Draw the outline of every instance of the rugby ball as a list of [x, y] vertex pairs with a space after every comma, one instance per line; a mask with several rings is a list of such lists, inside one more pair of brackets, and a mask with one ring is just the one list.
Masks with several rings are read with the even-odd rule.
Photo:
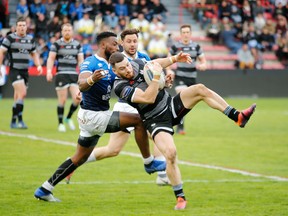
[[[143, 74], [145, 81], [149, 86], [152, 81], [153, 77], [153, 72], [150, 70], [155, 66], [152, 64], [159, 64], [157, 63], [147, 62], [144, 67], [143, 72]], [[159, 81], [159, 88], [160, 90], [164, 88], [165, 86], [165, 74], [163, 70], [162, 70]]]

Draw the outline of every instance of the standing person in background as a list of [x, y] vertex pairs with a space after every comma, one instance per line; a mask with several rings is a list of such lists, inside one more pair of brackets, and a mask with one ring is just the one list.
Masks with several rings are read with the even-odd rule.
[[[182, 51], [190, 54], [190, 56], [193, 60], [192, 64], [182, 63], [184, 62], [178, 62], [176, 71], [174, 83], [176, 94], [180, 93], [184, 89], [188, 87], [197, 83], [197, 70], [202, 71], [206, 70], [206, 59], [204, 54], [199, 44], [191, 40], [191, 33], [192, 33], [190, 25], [182, 25], [180, 28], [180, 40], [173, 44], [170, 50], [170, 55], [175, 55]], [[185, 134], [184, 125], [184, 118], [181, 123], [177, 127], [177, 133], [184, 135]], [[196, 62], [198, 59], [199, 63], [197, 65]]]
[[[25, 18], [19, 17], [16, 22], [16, 32], [8, 35], [4, 39], [0, 48], [0, 67], [2, 66], [4, 58], [6, 52], [8, 52], [10, 59], [10, 77], [14, 91], [14, 104], [12, 110], [12, 118], [11, 122], [10, 127], [14, 129], [18, 128], [21, 129], [28, 129], [27, 125], [24, 123], [22, 115], [24, 108], [24, 98], [26, 97], [29, 77], [28, 71], [30, 55], [31, 55], [39, 73], [39, 75], [42, 74], [42, 68], [40, 63], [39, 56], [36, 51], [36, 44], [34, 38], [31, 36], [26, 34], [27, 30], [27, 26]], [[18, 124], [16, 123], [18, 118]]]
[[[130, 132], [134, 130], [134, 127], [130, 127], [125, 130], [110, 134], [110, 138], [108, 143], [106, 146], [96, 147], [88, 158], [87, 162], [92, 162], [101, 160], [106, 158], [113, 157], [117, 156], [123, 148], [127, 142], [130, 136]], [[142, 52], [137, 51], [138, 47], [138, 37], [139, 29], [126, 29], [120, 34], [121, 40], [121, 44], [123, 48], [123, 54], [130, 60], [136, 59], [140, 59], [146, 62], [151, 60], [148, 55]], [[115, 104], [113, 110], [114, 111], [133, 113], [138, 113], [138, 111], [133, 107], [129, 105], [126, 101], [119, 99]], [[165, 171], [158, 171], [157, 174], [156, 184], [161, 185], [167, 185], [170, 183]], [[154, 158], [160, 161], [165, 161], [164, 157], [157, 148], [158, 147], [154, 146]], [[66, 178], [66, 182], [69, 183], [70, 181], [71, 175]]]
[[68, 89], [70, 93], [73, 101], [71, 105], [67, 116], [65, 120], [68, 124], [71, 130], [75, 130], [75, 126], [71, 118], [73, 114], [77, 109], [79, 104], [79, 100], [76, 97], [79, 91], [77, 83], [78, 79], [78, 74], [76, 71], [77, 64], [79, 65], [83, 62], [84, 58], [83, 52], [81, 44], [77, 41], [73, 39], [73, 26], [69, 23], [62, 25], [62, 38], [54, 42], [50, 49], [49, 56], [47, 62], [47, 73], [46, 78], [48, 82], [52, 82], [53, 75], [52, 74], [52, 70], [55, 62], [57, 59], [57, 69], [55, 83], [58, 101], [57, 111], [58, 119], [58, 132], [66, 132], [66, 128], [63, 122], [65, 104], [67, 100], [68, 96]]

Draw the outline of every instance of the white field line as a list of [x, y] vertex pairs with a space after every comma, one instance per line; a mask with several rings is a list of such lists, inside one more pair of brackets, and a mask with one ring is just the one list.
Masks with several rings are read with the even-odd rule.
[[[288, 181], [288, 178], [276, 176], [272, 176], [255, 173], [236, 169], [222, 167], [218, 166], [203, 164], [196, 163], [179, 160], [178, 163], [179, 164], [196, 167], [211, 169], [234, 173], [246, 176], [264, 178], [276, 181]], [[57, 140], [40, 137], [33, 135], [19, 134], [8, 132], [0, 131], [0, 135], [6, 136], [19, 137], [25, 138], [33, 140], [37, 140], [61, 145], [76, 146], [76, 144], [72, 142]], [[133, 157], [137, 157], [142, 158], [140, 154], [139, 153], [135, 153], [123, 151], [121, 151], [122, 156], [123, 155], [127, 155]]]

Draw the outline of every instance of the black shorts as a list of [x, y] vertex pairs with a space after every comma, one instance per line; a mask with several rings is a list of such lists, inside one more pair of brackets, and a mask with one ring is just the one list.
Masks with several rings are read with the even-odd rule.
[[9, 76], [13, 86], [13, 83], [17, 81], [24, 80], [26, 86], [28, 87], [28, 83], [29, 77], [28, 71], [26, 70], [11, 69], [10, 71], [10, 75]]
[[188, 87], [192, 85], [194, 85], [198, 82], [196, 82], [196, 78], [191, 78], [183, 77], [175, 76], [174, 83], [174, 87], [182, 86], [186, 86]]
[[67, 88], [71, 86], [72, 85], [77, 85], [78, 79], [78, 74], [56, 74], [55, 82], [55, 86], [56, 90], [59, 89]]
[[152, 138], [154, 139], [155, 135], [161, 131], [164, 131], [171, 134], [173, 136], [174, 132], [173, 126], [179, 124], [184, 116], [190, 111], [190, 109], [186, 109], [183, 104], [180, 97], [180, 94], [177, 94], [176, 96], [171, 99], [171, 101], [165, 110], [164, 110], [158, 115], [144, 121], [144, 125], [146, 129], [147, 130], [148, 130]]

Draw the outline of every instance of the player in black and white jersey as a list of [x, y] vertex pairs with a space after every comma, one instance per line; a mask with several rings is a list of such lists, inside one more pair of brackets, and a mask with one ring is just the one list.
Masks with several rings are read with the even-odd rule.
[[[189, 53], [191, 58], [193, 60], [191, 64], [184, 63], [180, 62], [177, 63], [177, 67], [175, 73], [174, 85], [176, 93], [177, 94], [186, 88], [197, 83], [197, 70], [202, 71], [206, 70], [206, 59], [200, 44], [197, 43], [191, 40], [191, 35], [192, 33], [191, 26], [186, 24], [180, 27], [180, 40], [175, 42], [170, 49], [170, 55], [175, 55], [180, 52], [184, 52]], [[184, 125], [184, 119], [177, 127], [177, 133], [181, 134], [185, 134]]]
[[58, 123], [58, 132], [65, 132], [66, 128], [63, 122], [65, 104], [67, 100], [68, 96], [68, 89], [70, 93], [72, 98], [72, 103], [66, 118], [64, 119], [68, 124], [71, 130], [75, 130], [74, 124], [71, 118], [74, 112], [76, 111], [80, 101], [76, 97], [79, 91], [77, 83], [78, 79], [78, 74], [76, 70], [77, 65], [79, 65], [84, 61], [84, 56], [81, 44], [76, 40], [73, 39], [73, 27], [70, 23], [62, 24], [62, 37], [58, 40], [54, 42], [50, 49], [49, 56], [47, 62], [47, 73], [46, 78], [48, 82], [51, 82], [53, 77], [52, 72], [53, 67], [56, 60], [57, 68], [55, 82], [55, 88], [57, 93], [58, 103], [57, 109]]
[[26, 35], [27, 29], [26, 19], [19, 17], [16, 22], [16, 32], [10, 34], [4, 39], [0, 48], [0, 67], [2, 66], [5, 53], [8, 52], [10, 59], [10, 78], [14, 91], [14, 102], [12, 110], [12, 118], [10, 126], [12, 128], [27, 129], [28, 127], [24, 122], [22, 117], [24, 108], [24, 98], [26, 97], [29, 77], [28, 71], [30, 55], [31, 55], [39, 73], [39, 75], [42, 74], [42, 67], [40, 63], [39, 56], [36, 51], [36, 44], [34, 38], [30, 35]]
[[145, 64], [142, 60], [134, 60], [130, 62], [122, 53], [116, 52], [108, 59], [114, 72], [119, 78], [115, 80], [114, 87], [115, 93], [120, 98], [127, 101], [129, 104], [137, 109], [143, 121], [145, 127], [149, 132], [155, 143], [166, 159], [166, 171], [171, 183], [177, 202], [175, 210], [183, 209], [187, 206], [182, 184], [180, 171], [177, 162], [177, 156], [176, 147], [172, 136], [174, 132], [173, 126], [178, 124], [181, 120], [198, 102], [202, 101], [212, 108], [222, 112], [226, 115], [241, 127], [244, 127], [256, 108], [256, 104], [240, 112], [228, 105], [226, 101], [216, 93], [206, 87], [202, 84], [193, 85], [183, 90], [173, 98], [165, 89], [159, 90], [159, 80], [162, 69], [176, 62], [184, 62], [191, 63], [192, 61], [188, 53], [179, 53], [169, 58], [159, 59], [154, 60], [154, 67], [150, 69], [154, 75], [152, 81], [148, 87], [142, 72]]

